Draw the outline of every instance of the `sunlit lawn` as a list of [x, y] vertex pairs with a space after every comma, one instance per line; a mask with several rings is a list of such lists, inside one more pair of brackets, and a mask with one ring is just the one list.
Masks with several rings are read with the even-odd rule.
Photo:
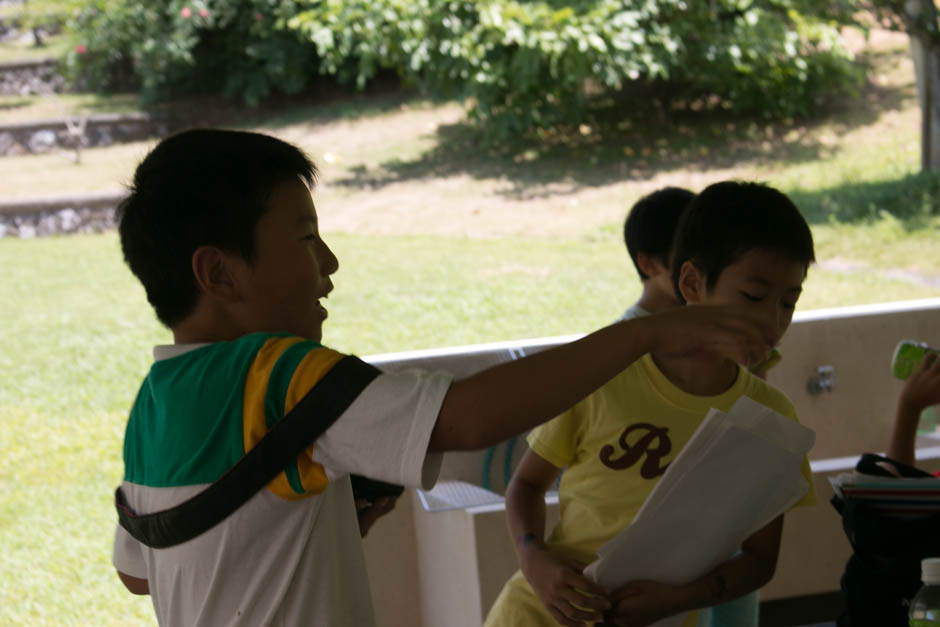
[[87, 93], [66, 93], [53, 96], [48, 94], [12, 95], [0, 95], [0, 119], [3, 123], [12, 122], [21, 122], [68, 117], [87, 116], [102, 113], [124, 113], [140, 111], [140, 104], [135, 95], [126, 93], [105, 95]]
[[[29, 61], [52, 58], [58, 58], [65, 53], [68, 48], [69, 43], [65, 37], [61, 36], [44, 37], [43, 45], [36, 46], [31, 36], [27, 35], [19, 38], [0, 41], [0, 63], [15, 63], [23, 61]], [[4, 6], [0, 4], [0, 18], [4, 17], [2, 13]]]
[[[122, 264], [114, 234], [21, 241], [1, 240], [0, 324], [4, 347], [0, 354], [0, 490], [0, 526], [3, 536], [0, 570], [0, 625], [123, 625], [153, 622], [149, 599], [133, 598], [119, 585], [109, 561], [114, 521], [112, 493], [122, 474], [120, 451], [126, 410], [147, 367], [151, 344], [168, 341], [168, 333], [157, 325], [139, 287]], [[609, 322], [638, 295], [636, 278], [616, 238], [561, 241], [546, 239], [481, 239], [334, 234], [327, 237], [341, 261], [324, 341], [342, 350], [365, 355], [381, 352], [581, 332]], [[890, 300], [938, 296], [940, 291], [865, 274], [845, 275], [818, 269], [811, 271], [803, 303], [808, 308]]]

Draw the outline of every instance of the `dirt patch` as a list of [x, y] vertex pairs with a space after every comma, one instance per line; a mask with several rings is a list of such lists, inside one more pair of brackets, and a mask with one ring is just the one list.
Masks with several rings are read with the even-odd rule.
[[[473, 237], [534, 236], [587, 236], [618, 229], [629, 207], [643, 194], [668, 184], [698, 190], [715, 181], [736, 178], [772, 181], [788, 163], [817, 161], [857, 145], [869, 145], [885, 134], [918, 128], [919, 111], [913, 86], [913, 73], [903, 34], [875, 31], [859, 50], [873, 55], [874, 73], [857, 96], [837, 103], [829, 115], [810, 122], [787, 121], [774, 123], [717, 115], [673, 119], [647, 112], [606, 123], [588, 124], [566, 138], [523, 146], [480, 147], [466, 123], [466, 108], [456, 104], [440, 106], [396, 90], [295, 100], [252, 110], [228, 102], [190, 102], [188, 109], [199, 112], [198, 124], [256, 128], [300, 145], [317, 161], [323, 175], [315, 196], [324, 231], [406, 235], [419, 234]], [[50, 177], [56, 180], [57, 192], [86, 191], [85, 185], [112, 186], [125, 179], [148, 146], [101, 150], [102, 162], [90, 162], [82, 171], [46, 160], [23, 161], [14, 178], [27, 190], [41, 188]]]
[[587, 126], [585, 136], [557, 146], [538, 145], [508, 148], [504, 151], [476, 149], [464, 123], [463, 107], [401, 103], [396, 110], [376, 117], [297, 124], [270, 130], [304, 147], [316, 158], [323, 171], [317, 202], [325, 230], [383, 234], [454, 235], [472, 237], [527, 236], [568, 236], [593, 232], [620, 222], [633, 202], [646, 193], [667, 184], [697, 189], [727, 177], [773, 181], [782, 161], [817, 160], [876, 140], [887, 132], [917, 127], [919, 114], [906, 35], [875, 30], [868, 42], [856, 42], [858, 51], [868, 53], [874, 71], [856, 96], [834, 103], [828, 115], [811, 122], [786, 121], [770, 123], [719, 117], [687, 120], [666, 120], [654, 115], [625, 119], [619, 126]]
[[474, 237], [531, 236], [556, 236], [569, 237], [622, 221], [633, 202], [646, 193], [669, 184], [698, 190], [713, 181], [747, 175], [739, 168], [701, 173], [683, 171], [662, 173], [643, 180], [629, 179], [603, 185], [587, 187], [570, 182], [530, 184], [523, 199], [515, 196], [517, 184], [507, 179], [480, 179], [466, 173], [422, 180], [419, 185], [412, 181], [389, 183], [379, 189], [339, 190], [330, 181], [328, 169], [316, 198], [323, 230], [364, 233], [405, 235], [418, 234]]

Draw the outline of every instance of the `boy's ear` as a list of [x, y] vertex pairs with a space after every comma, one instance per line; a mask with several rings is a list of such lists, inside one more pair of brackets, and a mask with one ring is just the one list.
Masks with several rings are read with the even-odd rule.
[[637, 264], [642, 272], [647, 276], [652, 278], [664, 272], [668, 272], [668, 268], [656, 257], [642, 252], [637, 252]]
[[232, 266], [234, 261], [231, 255], [214, 246], [201, 246], [194, 251], [191, 261], [194, 277], [202, 293], [210, 297], [227, 302], [238, 300], [238, 285], [236, 269]]
[[683, 263], [680, 269], [678, 284], [679, 290], [686, 302], [690, 304], [697, 304], [704, 301], [706, 294], [706, 286], [707, 284], [705, 275], [693, 261], [688, 260]]

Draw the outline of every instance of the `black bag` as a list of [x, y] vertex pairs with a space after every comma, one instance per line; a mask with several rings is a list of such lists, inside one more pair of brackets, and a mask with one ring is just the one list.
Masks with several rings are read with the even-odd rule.
[[[255, 447], [221, 477], [197, 495], [172, 508], [139, 516], [128, 504], [119, 486], [114, 494], [120, 524], [137, 540], [153, 548], [164, 548], [183, 543], [205, 532], [226, 518], [274, 478], [313, 441], [325, 431], [380, 372], [377, 368], [353, 356], [347, 356], [340, 360], [288, 414], [274, 425]], [[399, 496], [404, 487], [353, 476], [353, 485], [367, 486], [368, 494], [353, 494], [373, 501], [376, 495]]]
[[372, 479], [358, 475], [350, 475], [353, 494], [355, 499], [363, 499], [367, 501], [372, 502], [384, 497], [399, 497], [403, 492], [403, 486], [388, 483]]
[[[853, 554], [848, 561], [840, 584], [847, 607], [836, 623], [841, 627], [908, 627], [908, 604], [921, 586], [921, 560], [927, 557], [940, 556], [940, 514], [911, 518], [899, 518], [886, 515], [874, 508], [870, 502], [849, 498], [843, 499], [836, 495], [830, 501], [842, 517], [844, 531], [853, 549]], [[879, 455], [865, 453], [856, 465], [856, 471], [871, 475], [894, 476], [878, 463], [891, 463], [905, 478], [930, 477], [930, 474]]]

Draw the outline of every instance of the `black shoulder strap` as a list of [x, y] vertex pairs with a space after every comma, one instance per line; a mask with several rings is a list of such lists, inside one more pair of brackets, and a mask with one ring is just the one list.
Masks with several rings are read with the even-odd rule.
[[340, 360], [288, 414], [269, 430], [259, 443], [221, 477], [200, 493], [172, 508], [138, 516], [128, 504], [120, 488], [114, 493], [119, 522], [135, 539], [152, 548], [165, 548], [185, 542], [205, 532], [226, 518], [280, 473], [289, 462], [295, 458], [333, 423], [362, 391], [381, 371], [354, 356], [346, 356]]

